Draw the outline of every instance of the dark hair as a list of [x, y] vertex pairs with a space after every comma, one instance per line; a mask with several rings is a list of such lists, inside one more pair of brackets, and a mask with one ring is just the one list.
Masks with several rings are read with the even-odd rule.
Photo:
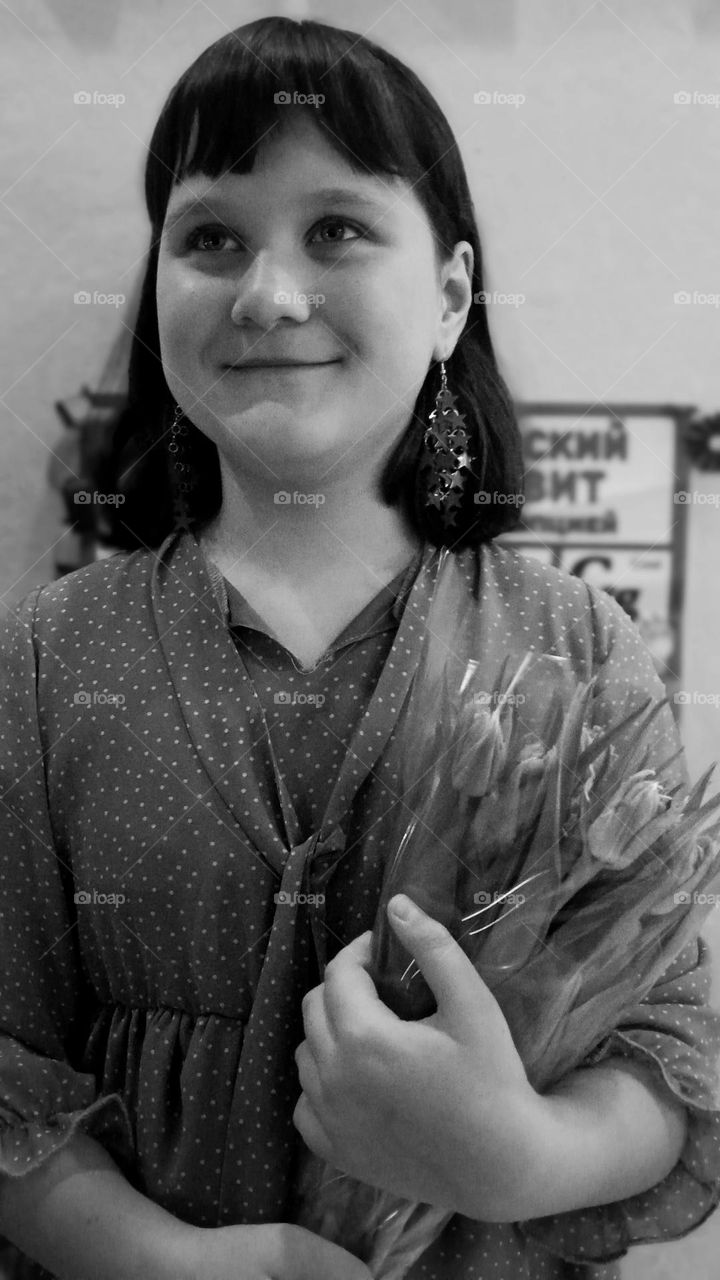
[[[431, 543], [456, 547], [480, 543], [518, 524], [520, 503], [517, 497], [522, 491], [522, 444], [512, 399], [498, 367], [489, 332], [483, 282], [481, 245], [465, 170], [453, 133], [439, 106], [415, 74], [390, 53], [361, 36], [320, 22], [266, 16], [218, 39], [193, 62], [170, 92], [151, 138], [145, 172], [145, 194], [152, 232], [131, 348], [127, 410], [118, 421], [113, 444], [114, 488], [126, 496], [118, 515], [117, 545], [159, 544], [176, 524], [177, 498], [167, 445], [175, 405], [161, 367], [156, 300], [158, 245], [173, 184], [191, 174], [248, 173], [265, 132], [287, 119], [288, 106], [275, 100], [276, 93], [324, 94], [324, 102], [318, 106], [293, 105], [293, 110], [306, 110], [320, 130], [328, 124], [327, 140], [355, 171], [399, 177], [411, 182], [430, 222], [439, 261], [450, 256], [457, 241], [468, 240], [474, 251], [473, 299], [465, 326], [446, 367], [449, 387], [465, 417], [473, 460], [455, 530], [445, 534], [438, 512], [418, 498], [417, 474], [425, 425], [440, 385], [439, 364], [430, 369], [418, 397], [411, 422], [388, 459], [379, 489], [384, 502], [404, 506], [413, 525]], [[193, 482], [185, 503], [192, 523], [208, 520], [218, 511], [222, 497], [217, 446], [190, 422], [183, 446]], [[479, 504], [474, 497], [479, 489], [501, 497]]]

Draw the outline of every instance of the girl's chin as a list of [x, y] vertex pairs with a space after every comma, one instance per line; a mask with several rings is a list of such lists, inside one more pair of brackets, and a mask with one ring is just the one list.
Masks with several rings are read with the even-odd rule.
[[[319, 406], [317, 397], [306, 403], [296, 397], [293, 399], [264, 395], [245, 402], [239, 402], [239, 398], [224, 396], [219, 400], [213, 396], [207, 398], [206, 403], [211, 406], [210, 410], [220, 422], [226, 421], [249, 427], [258, 427], [266, 422], [294, 425], [299, 429], [304, 422], [309, 427], [318, 420]], [[324, 405], [320, 412], [327, 412]]]
[[241, 412], [222, 415], [217, 413], [212, 427], [207, 433], [221, 451], [231, 455], [234, 444], [244, 453], [245, 461], [253, 459], [270, 469], [270, 475], [281, 474], [294, 460], [300, 465], [322, 461], [326, 470], [336, 459], [346, 453], [356, 438], [356, 433], [338, 434], [335, 421], [326, 430], [318, 429], [317, 415], [309, 415], [305, 420], [297, 412], [273, 411], [276, 406], [265, 406], [260, 414]]

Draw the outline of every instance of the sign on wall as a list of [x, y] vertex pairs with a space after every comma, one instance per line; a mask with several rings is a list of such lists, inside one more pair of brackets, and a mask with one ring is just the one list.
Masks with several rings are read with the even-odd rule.
[[695, 412], [693, 408], [645, 405], [517, 404], [525, 465], [525, 499], [518, 528], [499, 539], [582, 578], [613, 595], [637, 625], [669, 690], [680, 685], [680, 645], [687, 478], [687, 464], [681, 444], [683, 423]]

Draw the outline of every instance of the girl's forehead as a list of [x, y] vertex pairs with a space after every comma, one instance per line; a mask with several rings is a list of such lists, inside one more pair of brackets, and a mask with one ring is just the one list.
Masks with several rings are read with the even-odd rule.
[[292, 136], [290, 130], [284, 130], [259, 146], [252, 169], [244, 173], [234, 172], [229, 168], [216, 177], [202, 170], [190, 170], [174, 184], [170, 194], [166, 217], [176, 219], [194, 199], [197, 203], [205, 198], [230, 202], [249, 198], [255, 191], [261, 199], [264, 185], [282, 186], [283, 207], [313, 205], [326, 201], [362, 206], [369, 214], [381, 215], [402, 201], [416, 208], [417, 200], [410, 183], [396, 175], [372, 172], [352, 167], [319, 135], [319, 146], [304, 146]]

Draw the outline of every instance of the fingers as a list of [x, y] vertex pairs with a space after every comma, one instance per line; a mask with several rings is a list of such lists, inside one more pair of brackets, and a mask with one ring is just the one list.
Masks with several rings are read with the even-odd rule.
[[293, 1123], [303, 1139], [307, 1147], [316, 1155], [332, 1164], [332, 1145], [307, 1095], [303, 1091], [293, 1113]]
[[408, 912], [404, 920], [389, 912], [393, 927], [399, 939], [414, 958], [437, 1001], [438, 1009], [436, 1020], [441, 1020], [460, 1040], [467, 1034], [474, 1036], [477, 1028], [489, 1016], [495, 1001], [470, 960], [445, 926], [426, 913], [407, 897]]
[[380, 999], [366, 966], [370, 964], [372, 935], [369, 931], [359, 937], [337, 954], [325, 969], [324, 982], [325, 1010], [331, 1032], [337, 1035], [357, 1032], [359, 1027], [375, 1025], [382, 1022], [389, 1026], [397, 1021]]
[[323, 987], [315, 987], [305, 995], [302, 1002], [302, 1011], [305, 1036], [309, 1049], [317, 1065], [321, 1070], [330, 1064], [333, 1052], [333, 1035], [327, 1017]]
[[310, 1104], [318, 1115], [322, 1114], [323, 1109], [322, 1102], [322, 1087], [319, 1072], [308, 1044], [304, 1041], [295, 1051], [295, 1056], [301, 1088], [306, 1095]]
[[371, 1272], [361, 1261], [340, 1247], [303, 1228], [296, 1228], [298, 1235], [293, 1242], [293, 1258], [288, 1260], [291, 1269], [282, 1274], [288, 1280], [372, 1280]]

